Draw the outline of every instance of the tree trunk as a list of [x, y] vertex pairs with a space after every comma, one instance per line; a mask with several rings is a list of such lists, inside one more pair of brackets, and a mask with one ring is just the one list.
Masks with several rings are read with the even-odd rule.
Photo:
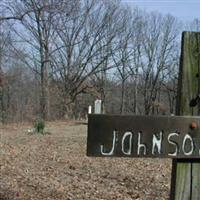
[[133, 111], [136, 116], [138, 113], [137, 106], [138, 92], [138, 69], [137, 67], [136, 71], [134, 83], [134, 92], [133, 107]]
[[124, 114], [124, 111], [125, 107], [124, 109], [125, 105], [124, 106], [125, 101], [124, 103], [125, 97], [125, 81], [123, 78], [121, 88], [121, 101], [120, 110], [120, 114]]

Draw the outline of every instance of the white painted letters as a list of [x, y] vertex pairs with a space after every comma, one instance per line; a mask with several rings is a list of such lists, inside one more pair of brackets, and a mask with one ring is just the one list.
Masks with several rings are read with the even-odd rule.
[[113, 134], [112, 148], [110, 152], [104, 152], [103, 149], [104, 149], [103, 145], [100, 146], [101, 152], [101, 154], [106, 156], [110, 156], [114, 154], [115, 147], [116, 137], [116, 132], [114, 129]]
[[[133, 136], [132, 132], [125, 132], [125, 133], [122, 138], [122, 150], [123, 154], [127, 155], [131, 155], [132, 151], [132, 138]], [[124, 144], [126, 143], [124, 143], [127, 137], [129, 137], [129, 144], [128, 149], [129, 150], [125, 151]]]
[[[183, 141], [182, 148], [184, 154], [188, 156], [191, 155], [192, 155], [192, 154], [194, 150], [194, 143], [192, 137], [188, 134], [186, 134]], [[191, 146], [191, 150], [188, 152], [185, 151], [185, 145], [187, 140], [190, 141]]]
[[[158, 134], [152, 134], [150, 142], [149, 137], [145, 137], [144, 132], [140, 131], [136, 134], [134, 134], [131, 129], [131, 131], [126, 131], [123, 133], [118, 133], [118, 131], [114, 130], [112, 134], [112, 143], [108, 144], [107, 141], [105, 144], [101, 144], [100, 147], [100, 151], [101, 155], [106, 156], [113, 156], [119, 152], [121, 151], [120, 155], [133, 156], [151, 156], [156, 157], [154, 156], [159, 156], [163, 157], [167, 155], [172, 157], [176, 157], [180, 155], [189, 156], [193, 155], [196, 152], [194, 152], [196, 144], [194, 139], [188, 134], [181, 135], [177, 132], [168, 133], [164, 133], [163, 131], [158, 132]], [[147, 144], [143, 143], [147, 141]], [[163, 145], [167, 145], [166, 147]], [[200, 155], [200, 151], [199, 149], [199, 153]], [[119, 137], [120, 135], [121, 134], [121, 137]], [[148, 138], [149, 142], [147, 140]]]
[[176, 149], [174, 153], [168, 153], [169, 156], [177, 156], [178, 150], [178, 146], [175, 142], [171, 140], [171, 137], [175, 136], [179, 136], [178, 133], [170, 133], [168, 136], [168, 142], [173, 145], [176, 146]]
[[161, 130], [160, 135], [158, 139], [155, 134], [153, 134], [152, 149], [152, 153], [154, 156], [155, 152], [155, 147], [157, 147], [158, 154], [161, 154], [161, 149], [162, 143], [163, 133]]
[[143, 154], [146, 155], [146, 150], [147, 152], [146, 147], [146, 145], [145, 144], [141, 144], [141, 132], [139, 132], [138, 135], [138, 145], [137, 154], [140, 155], [140, 149], [143, 149]]

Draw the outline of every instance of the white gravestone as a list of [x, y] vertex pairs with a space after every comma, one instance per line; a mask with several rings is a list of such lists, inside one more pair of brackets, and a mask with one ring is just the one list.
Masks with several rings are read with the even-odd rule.
[[95, 102], [95, 106], [94, 113], [97, 114], [101, 114], [101, 108], [102, 100], [96, 100]]
[[88, 108], [88, 114], [92, 114], [92, 107], [91, 104]]

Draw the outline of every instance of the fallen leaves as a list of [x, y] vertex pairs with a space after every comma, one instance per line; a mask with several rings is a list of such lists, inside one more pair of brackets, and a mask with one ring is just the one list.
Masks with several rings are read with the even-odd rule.
[[146, 200], [155, 200], [168, 199], [169, 195], [170, 179], [171, 161], [164, 159], [155, 159], [105, 158], [92, 158], [86, 157], [86, 137], [87, 127], [79, 123], [52, 122], [48, 127], [52, 134], [43, 136], [39, 135], [27, 135], [24, 130], [25, 126], [16, 128], [7, 126], [1, 134], [0, 147], [0, 200], [41, 200], [45, 199], [52, 200], [129, 200], [135, 199]]

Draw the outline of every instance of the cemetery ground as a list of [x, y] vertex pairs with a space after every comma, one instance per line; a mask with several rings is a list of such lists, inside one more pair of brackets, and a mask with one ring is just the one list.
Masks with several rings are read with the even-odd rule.
[[129, 200], [133, 199], [150, 200], [158, 200], [169, 199], [171, 171], [171, 159], [121, 158], [92, 158], [86, 156], [87, 125], [76, 121], [58, 121], [47, 123], [47, 130], [52, 133], [49, 135], [36, 134], [32, 135], [27, 134], [27, 130], [31, 128], [31, 124], [16, 124], [0, 126], [0, 200]]

